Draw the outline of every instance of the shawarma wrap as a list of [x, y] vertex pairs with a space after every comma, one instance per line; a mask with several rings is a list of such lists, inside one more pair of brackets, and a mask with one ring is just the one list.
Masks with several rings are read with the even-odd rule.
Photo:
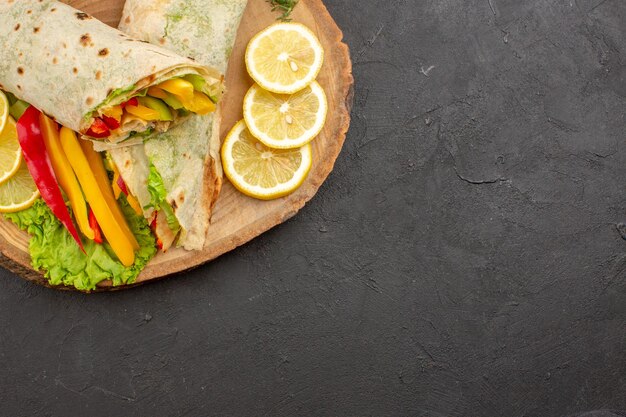
[[[161, 134], [150, 136], [144, 143], [129, 149], [111, 149], [111, 155], [131, 192], [135, 194], [145, 208], [144, 214], [152, 223], [156, 234], [165, 250], [178, 238], [177, 244], [188, 250], [198, 250], [204, 247], [213, 206], [219, 194], [222, 182], [222, 171], [219, 156], [220, 141], [219, 134], [221, 118], [219, 105], [216, 113], [205, 117], [194, 116], [186, 123]], [[225, 74], [230, 54], [234, 45], [237, 29], [248, 0], [167, 0], [155, 2], [148, 0], [127, 0], [119, 28], [131, 36], [159, 45], [183, 55], [192, 57], [199, 63], [213, 67]], [[160, 202], [156, 202], [154, 189], [162, 189], [164, 194]]]
[[164, 132], [194, 115], [213, 113], [222, 93], [222, 73], [162, 47], [134, 39], [86, 14], [58, 1], [50, 0], [0, 0], [0, 43], [2, 47], [0, 66], [0, 88], [33, 105], [63, 125], [81, 133], [84, 137], [115, 144], [125, 141], [124, 145], [141, 142], [146, 135], [155, 132]]

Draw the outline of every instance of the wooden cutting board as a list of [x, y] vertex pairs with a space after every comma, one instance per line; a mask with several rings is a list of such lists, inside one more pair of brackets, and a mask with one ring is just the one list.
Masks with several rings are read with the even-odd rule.
[[[294, 194], [277, 200], [266, 202], [247, 197], [235, 190], [226, 180], [213, 214], [208, 240], [204, 250], [191, 252], [175, 249], [157, 255], [139, 276], [135, 285], [160, 278], [196, 267], [240, 246], [293, 216], [314, 196], [331, 171], [340, 152], [349, 126], [353, 84], [352, 69], [348, 47], [342, 41], [342, 33], [320, 0], [301, 0], [292, 15], [293, 20], [305, 24], [317, 34], [325, 50], [325, 62], [318, 79], [327, 94], [329, 108], [327, 121], [322, 133], [312, 142], [314, 161], [308, 179]], [[271, 6], [264, 0], [249, 0], [237, 37], [226, 78], [228, 92], [224, 100], [224, 109], [221, 133], [222, 140], [234, 124], [242, 118], [242, 103], [245, 93], [252, 84], [245, 68], [243, 56], [247, 44], [253, 35], [276, 21], [277, 12], [271, 12]], [[47, 286], [47, 281], [42, 274], [31, 269], [28, 248], [28, 235], [0, 217], [0, 265], [28, 280]], [[112, 26], [117, 27], [125, 0], [65, 0], [68, 4], [91, 14]], [[130, 286], [112, 288], [109, 282], [103, 282], [99, 288], [105, 290], [125, 288]], [[63, 287], [55, 287], [61, 289], [71, 289]]]

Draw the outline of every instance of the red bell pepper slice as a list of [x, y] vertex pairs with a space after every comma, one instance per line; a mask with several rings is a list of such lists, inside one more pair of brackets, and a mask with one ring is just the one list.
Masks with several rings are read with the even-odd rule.
[[89, 224], [94, 233], [94, 242], [98, 244], [102, 244], [103, 242], [102, 234], [101, 229], [93, 212], [91, 208], [89, 208]]
[[156, 245], [157, 249], [162, 250], [163, 248], [163, 243], [161, 239], [156, 235], [157, 223], [157, 218], [156, 215], [150, 225], [151, 230], [152, 230], [156, 238]]
[[40, 111], [30, 105], [16, 124], [19, 142], [29, 171], [35, 182], [43, 199], [53, 213], [66, 228], [84, 253], [84, 249], [76, 228], [70, 216], [69, 212], [62, 195], [55, 175], [52, 167], [48, 152], [46, 148], [41, 129], [39, 119]]
[[120, 126], [120, 121], [112, 117], [106, 116], [107, 115], [102, 115], [102, 119], [111, 131], [112, 130], [118, 129]]
[[86, 135], [96, 138], [105, 138], [110, 136], [110, 130], [106, 123], [100, 118], [95, 118], [94, 121], [89, 129], [86, 133]]
[[125, 102], [121, 103], [121, 107], [124, 109], [127, 105], [134, 106], [138, 106], [139, 104], [138, 99], [135, 97], [132, 98]]
[[121, 175], [119, 175], [117, 180], [117, 184], [121, 191], [127, 196], [129, 195], [129, 192], [125, 183]]

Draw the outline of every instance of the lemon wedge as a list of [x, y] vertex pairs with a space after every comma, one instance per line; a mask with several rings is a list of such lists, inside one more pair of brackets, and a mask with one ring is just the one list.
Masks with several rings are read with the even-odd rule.
[[323, 88], [314, 80], [310, 85], [298, 92], [291, 95], [278, 94], [267, 91], [256, 85], [252, 86], [244, 98], [244, 107], [243, 111], [246, 124], [252, 134], [268, 147], [282, 149], [289, 149], [301, 147], [313, 140], [321, 132], [326, 119], [328, 106], [326, 97]]
[[306, 87], [317, 77], [323, 64], [324, 52], [322, 45], [313, 32], [304, 25], [297, 23], [277, 23], [267, 28], [254, 36], [248, 45], [245, 56], [247, 70], [256, 83], [266, 90], [282, 94], [292, 94]]
[[8, 120], [9, 116], [9, 110], [10, 106], [7, 98], [5, 94], [1, 91], [0, 92], [0, 131], [1, 133], [4, 129]]
[[243, 120], [237, 123], [227, 136], [221, 149], [222, 162], [225, 174], [232, 184], [241, 192], [251, 197], [264, 200], [270, 200], [285, 196], [296, 190], [305, 180], [312, 166], [312, 150], [309, 144], [297, 149], [281, 150], [268, 148], [251, 135]]
[[16, 127], [16, 123], [12, 117], [8, 116], [5, 123], [4, 128], [0, 133], [0, 184], [5, 182], [16, 173], [20, 166], [22, 156], [22, 152], [19, 144]]
[[7, 181], [0, 185], [0, 213], [11, 213], [24, 210], [32, 206], [40, 194], [29, 172], [25, 162], [22, 162], [14, 175], [10, 177]]

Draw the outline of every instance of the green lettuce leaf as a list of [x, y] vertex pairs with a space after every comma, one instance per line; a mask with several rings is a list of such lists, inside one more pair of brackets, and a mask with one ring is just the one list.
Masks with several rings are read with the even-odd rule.
[[33, 268], [44, 272], [51, 285], [61, 285], [72, 286], [81, 291], [94, 290], [99, 282], [109, 279], [117, 286], [133, 283], [141, 271], [157, 252], [155, 239], [145, 219], [137, 215], [123, 197], [119, 201], [126, 219], [140, 246], [135, 255], [135, 263], [127, 268], [121, 264], [107, 243], [100, 245], [88, 240], [84, 242], [86, 256], [80, 250], [67, 231], [41, 199], [36, 201], [32, 207], [24, 211], [4, 215], [21, 229], [27, 231], [31, 236], [29, 246]]
[[156, 208], [160, 207], [161, 202], [166, 201], [167, 192], [162, 178], [160, 174], [154, 165], [155, 164], [150, 163], [150, 170], [148, 180], [148, 190], [150, 194], [151, 198], [151, 202], [148, 206], [143, 208]]
[[143, 208], [149, 208], [160, 209], [166, 216], [168, 226], [172, 232], [177, 233], [181, 227], [177, 219], [171, 206], [167, 200], [167, 192], [162, 177], [152, 162], [150, 165], [150, 173], [148, 179], [148, 190], [151, 196], [151, 201], [149, 205]]
[[169, 228], [175, 233], [179, 231], [181, 227], [178, 221], [170, 204], [163, 202], [160, 207], [166, 216], [167, 223]]
[[132, 91], [136, 88], [135, 84], [122, 88], [119, 88], [112, 91], [102, 103], [92, 110], [85, 115], [84, 120], [89, 121], [92, 117], [95, 112], [96, 113], [99, 108], [105, 107], [114, 102], [124, 102], [119, 100], [120, 97]]
[[127, 139], [124, 140], [128, 140], [136, 137], [145, 137], [143, 138], [150, 136], [154, 131], [154, 129], [152, 128], [148, 128], [148, 129], [142, 132], [131, 131]]
[[98, 107], [103, 107], [115, 101], [121, 96], [125, 95], [130, 92], [136, 89], [136, 85], [134, 84], [123, 88], [119, 88], [114, 90], [109, 94], [104, 102]]

